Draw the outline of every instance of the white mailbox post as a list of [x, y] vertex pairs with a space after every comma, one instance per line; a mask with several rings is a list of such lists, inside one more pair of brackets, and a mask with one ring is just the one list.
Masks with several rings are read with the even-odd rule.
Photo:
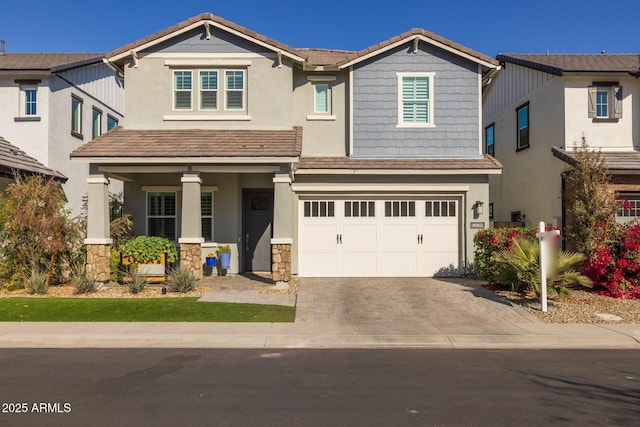
[[535, 235], [539, 238], [540, 250], [540, 272], [541, 278], [540, 282], [541, 286], [541, 308], [542, 312], [547, 312], [547, 274], [550, 260], [550, 256], [554, 253], [552, 250], [557, 241], [560, 237], [560, 232], [558, 228], [548, 229], [543, 221], [539, 221], [539, 232]]

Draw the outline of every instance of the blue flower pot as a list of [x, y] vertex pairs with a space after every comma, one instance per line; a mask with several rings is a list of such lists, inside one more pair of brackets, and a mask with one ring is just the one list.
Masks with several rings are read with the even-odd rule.
[[230, 267], [230, 260], [231, 254], [229, 253], [223, 253], [219, 255], [220, 259], [220, 267], [224, 269], [229, 269]]
[[211, 267], [215, 267], [216, 263], [216, 258], [214, 257], [206, 257], [206, 266]]

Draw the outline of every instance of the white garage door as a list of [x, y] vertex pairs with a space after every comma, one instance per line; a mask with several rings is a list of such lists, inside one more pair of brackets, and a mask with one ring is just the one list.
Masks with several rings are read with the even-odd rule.
[[459, 265], [459, 200], [430, 199], [426, 200], [318, 200], [300, 201], [299, 234], [299, 274], [304, 277], [375, 277], [410, 276], [424, 277], [457, 275]]

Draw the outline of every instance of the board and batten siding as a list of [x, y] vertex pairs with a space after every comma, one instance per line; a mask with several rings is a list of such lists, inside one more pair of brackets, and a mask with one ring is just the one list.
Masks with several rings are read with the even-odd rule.
[[523, 98], [555, 77], [554, 75], [544, 72], [513, 64], [507, 62], [495, 77], [484, 97], [483, 106], [483, 126], [487, 126], [494, 121], [497, 115], [507, 108], [515, 108], [523, 102]]
[[[114, 71], [105, 64], [101, 63], [93, 65], [82, 67], [59, 73], [61, 77], [70, 82], [105, 105], [121, 115], [124, 114], [124, 86], [120, 78], [116, 75]], [[66, 83], [62, 83], [61, 87], [67, 87]], [[79, 92], [78, 96], [83, 96]]]
[[[479, 73], [477, 64], [451, 53], [421, 42], [418, 53], [414, 54], [412, 42], [405, 44], [354, 66], [353, 73], [353, 129], [352, 156], [357, 157], [479, 157], [479, 110]], [[434, 72], [435, 76], [432, 95], [434, 127], [424, 128], [398, 128], [398, 72]]]

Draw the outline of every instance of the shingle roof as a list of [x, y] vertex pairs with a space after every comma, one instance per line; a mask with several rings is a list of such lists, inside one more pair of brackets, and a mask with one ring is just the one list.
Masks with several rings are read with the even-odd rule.
[[212, 21], [241, 33], [247, 36], [260, 41], [281, 50], [297, 56], [296, 50], [291, 47], [262, 35], [248, 29], [239, 25], [210, 13], [203, 13], [151, 35], [128, 44], [111, 52], [106, 55], [107, 60], [111, 58], [157, 40], [172, 33], [183, 29], [199, 22]]
[[0, 56], [0, 70], [40, 70], [45, 71], [67, 66], [88, 61], [100, 62], [104, 55], [101, 53], [5, 53]]
[[416, 159], [412, 158], [402, 159], [370, 159], [345, 157], [301, 157], [299, 162], [295, 164], [297, 169], [352, 169], [356, 170], [371, 169], [385, 169], [422, 170], [426, 169], [441, 170], [470, 169], [502, 169], [501, 163], [491, 156], [485, 155], [484, 157], [473, 159], [458, 158], [428, 159]]
[[330, 65], [334, 65], [344, 60], [350, 55], [354, 54], [354, 51], [324, 49], [309, 48], [296, 49], [300, 57], [301, 56], [311, 65], [317, 66]]
[[487, 63], [495, 65], [499, 62], [492, 58], [466, 47], [433, 33], [420, 28], [415, 28], [408, 31], [360, 51], [347, 56], [346, 58], [340, 61], [337, 65], [342, 66], [358, 59], [386, 48], [405, 39], [409, 39], [415, 36], [422, 36], [453, 49]]
[[565, 73], [580, 72], [584, 73], [619, 72], [637, 74], [640, 70], [640, 55], [636, 54], [526, 54], [501, 54], [497, 56], [497, 60], [503, 62], [508, 62], [557, 75], [562, 75]]
[[150, 157], [165, 158], [188, 157], [295, 157], [300, 155], [302, 140], [302, 127], [295, 127], [290, 130], [212, 130], [192, 129], [170, 130], [131, 130], [118, 127], [71, 152], [71, 158], [106, 157]]
[[[607, 169], [612, 172], [619, 171], [638, 171], [640, 174], [640, 152], [635, 151], [621, 152], [605, 152], [601, 151], [600, 155]], [[568, 164], [575, 164], [575, 152], [572, 150], [568, 150], [555, 147], [552, 147], [552, 152], [554, 156]]]
[[0, 137], [0, 169], [3, 173], [12, 175], [14, 170], [31, 173], [41, 174], [53, 177], [61, 180], [66, 181], [66, 177], [58, 171], [48, 168], [34, 158], [29, 156], [23, 151], [6, 140], [2, 137]]

